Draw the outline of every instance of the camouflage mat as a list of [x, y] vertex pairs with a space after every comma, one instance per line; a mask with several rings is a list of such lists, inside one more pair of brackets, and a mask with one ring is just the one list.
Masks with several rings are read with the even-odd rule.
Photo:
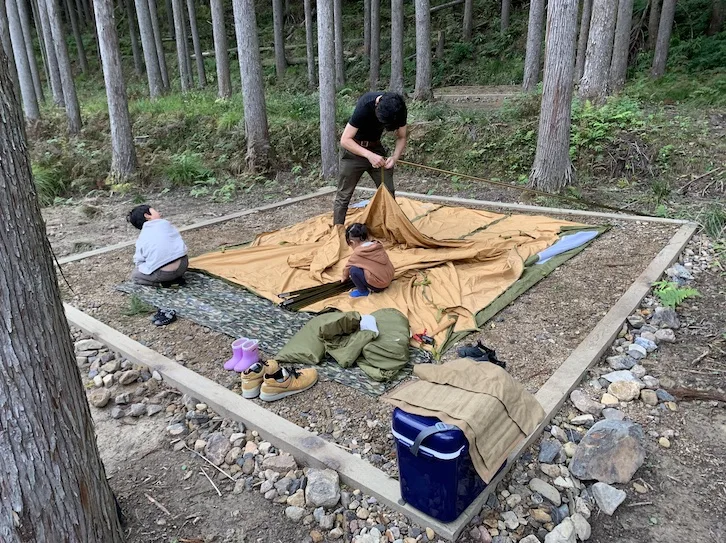
[[[175, 310], [179, 316], [234, 338], [247, 337], [258, 339], [263, 353], [272, 358], [287, 342], [313, 315], [309, 313], [288, 311], [240, 287], [206, 275], [194, 272], [186, 272], [186, 286], [176, 288], [158, 288], [143, 286], [128, 281], [116, 287], [119, 291], [137, 296], [145, 302], [155, 306]], [[379, 396], [411, 374], [412, 364], [430, 361], [427, 353], [418, 349], [411, 349], [410, 364], [400, 372], [395, 380], [385, 383], [373, 381], [358, 367], [343, 369], [330, 358], [317, 367], [321, 375], [372, 396]]]

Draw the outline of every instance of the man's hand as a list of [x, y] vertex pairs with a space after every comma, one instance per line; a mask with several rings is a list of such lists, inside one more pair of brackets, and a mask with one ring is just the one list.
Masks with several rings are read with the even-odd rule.
[[394, 157], [390, 157], [386, 159], [385, 164], [385, 169], [393, 169], [397, 161]]
[[381, 168], [385, 166], [387, 162], [385, 158], [377, 154], [373, 153], [368, 157], [368, 159], [371, 165], [375, 168]]

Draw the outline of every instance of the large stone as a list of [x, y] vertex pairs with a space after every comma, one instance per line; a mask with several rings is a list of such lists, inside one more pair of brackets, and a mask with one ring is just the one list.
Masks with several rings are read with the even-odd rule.
[[133, 417], [140, 417], [146, 414], [147, 408], [146, 404], [140, 403], [135, 403], [130, 406], [129, 411], [129, 415]]
[[113, 373], [119, 370], [120, 368], [120, 361], [115, 359], [110, 361], [103, 364], [100, 368], [102, 370], [108, 373]]
[[658, 343], [675, 343], [676, 339], [675, 334], [673, 330], [669, 328], [663, 328], [655, 332], [655, 338]]
[[597, 482], [591, 488], [591, 493], [601, 511], [608, 515], [612, 515], [618, 507], [624, 501], [627, 496], [625, 492], [602, 482]]
[[627, 317], [627, 320], [630, 325], [631, 326], [636, 329], [640, 329], [645, 323], [645, 320], [642, 315], [636, 313]]
[[604, 420], [595, 424], [587, 433], [580, 443], [569, 467], [571, 473], [580, 480], [595, 480], [606, 483], [627, 483], [642, 464], [645, 457], [645, 450], [643, 446], [643, 431], [640, 426], [628, 421]]
[[186, 424], [182, 423], [174, 423], [167, 426], [167, 432], [172, 436], [178, 436], [185, 435], [189, 432]]
[[608, 393], [616, 397], [621, 401], [631, 401], [639, 396], [641, 388], [637, 383], [628, 381], [620, 381], [609, 384]]
[[545, 538], [545, 543], [576, 543], [576, 532], [574, 523], [568, 518], [566, 518], [551, 531]]
[[111, 398], [111, 391], [105, 388], [101, 388], [93, 391], [90, 395], [90, 403], [94, 406], [100, 408], [105, 407], [109, 402]]
[[594, 423], [594, 419], [593, 415], [589, 414], [581, 415], [570, 419], [570, 424], [577, 426], [585, 426], [590, 427]]
[[136, 370], [130, 370], [122, 372], [119, 378], [119, 383], [124, 386], [134, 384], [139, 378], [140, 372]]
[[649, 375], [644, 375], [642, 379], [647, 388], [655, 390], [656, 389], [660, 386], [659, 380], [658, 379], [654, 377]]
[[302, 489], [298, 489], [295, 493], [287, 498], [287, 504], [292, 506], [303, 507], [305, 504], [305, 494]]
[[535, 535], [531, 534], [525, 537], [526, 538], [521, 539], [519, 543], [540, 543], [540, 541]]
[[570, 395], [570, 399], [577, 409], [583, 413], [596, 416], [600, 414], [604, 406], [600, 403], [590, 399], [586, 393], [579, 389], [575, 389]]
[[[603, 395], [601, 399], [601, 403], [606, 406], [610, 407], [617, 406], [619, 405], [619, 401], [616, 397], [611, 394], [607, 393], [603, 394]], [[603, 412], [605, 411], [604, 409]]]
[[544, 463], [552, 463], [559, 454], [561, 450], [561, 445], [559, 441], [554, 439], [547, 439], [542, 441], [541, 446], [540, 444], [539, 462]]
[[681, 326], [676, 312], [673, 308], [657, 307], [651, 318], [650, 323], [652, 326], [663, 329], [666, 328], [677, 329]]
[[675, 397], [665, 390], [663, 389], [658, 389], [657, 388], [656, 393], [658, 400], [665, 402], [673, 402], [675, 401]]
[[216, 432], [208, 436], [207, 440], [207, 444], [205, 448], [205, 455], [211, 462], [217, 466], [222, 465], [228, 452], [231, 450], [231, 444], [227, 436], [220, 432]]
[[[635, 344], [640, 346], [646, 349], [647, 353], [650, 353], [654, 351], [658, 348], [656, 342], [645, 337], [642, 336], [635, 339]], [[654, 339], [656, 337], [653, 335]]]
[[609, 420], [613, 420], [620, 421], [624, 420], [625, 416], [623, 412], [617, 409], [609, 408], [605, 408], [602, 413], [605, 419]]
[[[636, 378], [641, 379], [647, 374], [647, 371], [645, 367], [639, 364], [636, 364], [630, 371]], [[645, 385], [645, 383], [642, 384]]]
[[640, 393], [640, 397], [643, 402], [647, 405], [652, 406], [656, 406], [658, 403], [658, 399], [655, 391], [648, 389], [643, 389]]
[[561, 497], [559, 491], [553, 486], [538, 478], [533, 478], [529, 483], [529, 487], [532, 492], [536, 492], [556, 506], [561, 506]]
[[628, 355], [619, 355], [608, 357], [606, 360], [608, 364], [612, 370], [627, 370], [636, 364], [636, 360]]
[[645, 358], [647, 355], [647, 350], [640, 345], [636, 344], [632, 344], [628, 346], [628, 356], [632, 357], [633, 359], [638, 360]]
[[334, 507], [338, 502], [340, 498], [340, 489], [338, 473], [332, 470], [309, 469], [307, 475], [308, 479], [305, 494], [306, 501], [309, 505], [317, 507]]
[[554, 479], [559, 476], [560, 476], [561, 472], [559, 465], [547, 464], [540, 464], [540, 470], [545, 474]]
[[285, 515], [290, 519], [296, 522], [299, 522], [305, 516], [306, 512], [304, 508], [295, 506], [288, 506], [285, 510]]
[[586, 519], [581, 513], [576, 513], [571, 516], [571, 519], [574, 525], [577, 536], [580, 541], [585, 541], [589, 539], [591, 535], [591, 529], [590, 525]]
[[87, 351], [97, 351], [105, 348], [105, 345], [96, 340], [90, 339], [82, 340], [75, 343], [75, 348], [76, 352]]
[[281, 454], [281, 455], [265, 458], [263, 462], [263, 469], [271, 469], [278, 472], [285, 473], [289, 471], [298, 469], [295, 459], [290, 454]]
[[640, 380], [633, 375], [630, 371], [624, 370], [619, 370], [608, 373], [602, 376], [605, 380], [611, 383], [615, 382], [624, 381], [636, 382], [642, 384]]
[[513, 531], [519, 526], [519, 522], [516, 514], [512, 511], [506, 511], [501, 514], [501, 516], [508, 530]]

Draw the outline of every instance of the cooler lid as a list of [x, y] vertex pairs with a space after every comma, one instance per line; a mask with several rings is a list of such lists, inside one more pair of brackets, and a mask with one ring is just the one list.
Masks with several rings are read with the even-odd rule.
[[[395, 407], [392, 420], [392, 429], [394, 436], [408, 446], [412, 444], [421, 432], [441, 422], [439, 418], [416, 415], [407, 412]], [[441, 454], [456, 457], [468, 443], [465, 434], [458, 428], [441, 431], [426, 437], [422, 444], [422, 448], [426, 448]]]

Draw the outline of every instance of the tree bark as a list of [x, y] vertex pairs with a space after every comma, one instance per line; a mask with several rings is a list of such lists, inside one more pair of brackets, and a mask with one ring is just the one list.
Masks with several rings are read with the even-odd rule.
[[625, 83], [626, 79], [630, 47], [630, 36], [632, 20], [634, 0], [619, 0], [618, 9], [617, 20], [612, 57], [610, 69], [610, 88], [611, 92], [616, 92], [621, 90]]
[[42, 84], [36, 60], [32, 33], [28, 5], [29, 0], [17, 0], [18, 10], [21, 22], [23, 35], [30, 67], [36, 98], [39, 104], [45, 101]]
[[338, 169], [338, 160], [337, 135], [335, 120], [336, 103], [335, 84], [334, 12], [333, 0], [317, 0], [317, 19], [318, 41], [319, 76], [320, 124], [322, 170], [323, 178], [332, 179], [337, 177]]
[[248, 169], [254, 172], [267, 170], [271, 165], [271, 155], [262, 72], [254, 0], [233, 0], [235, 27], [241, 76], [247, 149], [246, 161]]
[[44, 41], [46, 55], [49, 67], [48, 73], [54, 104], [60, 107], [65, 107], [65, 103], [58, 61], [52, 36], [50, 24], [45, 0], [38, 0], [38, 9]]
[[137, 160], [135, 150], [121, 61], [121, 57], [114, 13], [113, 0], [94, 0], [94, 9], [97, 27], [99, 31], [99, 42], [109, 114], [112, 154], [110, 178], [115, 182], [124, 181], [136, 172]]
[[366, 56], [370, 55], [370, 50], [371, 38], [370, 34], [371, 22], [371, 0], [364, 0], [364, 12], [363, 16], [364, 36], [364, 53]]
[[370, 0], [370, 57], [369, 86], [371, 90], [377, 90], [380, 77], [380, 0]]
[[202, 54], [202, 49], [198, 31], [196, 10], [194, 4], [194, 0], [187, 0], [187, 7], [193, 44], [195, 55], [197, 74], [198, 78], [197, 83], [198, 88], [205, 88], [207, 84], [204, 61]]
[[500, 28], [502, 35], [506, 32], [509, 27], [510, 22], [511, 4], [511, 0], [502, 0], [501, 13], [501, 21]]
[[665, 72], [670, 41], [675, 11], [676, 0], [663, 0], [657, 40], [655, 48], [653, 63], [651, 70], [651, 77], [655, 79], [662, 77]]
[[222, 99], [228, 99], [231, 95], [231, 81], [229, 65], [229, 58], [226, 31], [224, 20], [224, 9], [223, 0], [212, 0], [210, 5], [214, 40], [216, 69], [218, 86], [218, 96]]
[[574, 0], [549, 0], [547, 15], [547, 30], [545, 54], [543, 91], [535, 160], [529, 178], [530, 186], [539, 190], [554, 192], [569, 184], [574, 176], [574, 169], [569, 156], [574, 64], [577, 29], [578, 1]]
[[650, 0], [648, 31], [648, 36], [646, 45], [648, 50], [650, 51], [654, 50], [657, 39], [660, 17], [662, 0]]
[[307, 65], [308, 87], [313, 90], [316, 86], [315, 60], [314, 36], [312, 14], [312, 0], [304, 0], [305, 27], [306, 33], [306, 57]]
[[149, 12], [157, 55], [162, 82], [164, 90], [167, 91], [170, 89], [170, 84], [163, 43], [158, 14], [156, 0], [149, 0]]
[[167, 21], [167, 36], [171, 39], [175, 39], [175, 27], [174, 23], [173, 14], [172, 0], [165, 0], [166, 13]]
[[[30, 0], [30, 2], [33, 18], [34, 25], [39, 46], [40, 52], [49, 89], [51, 88], [50, 71], [49, 65], [48, 63], [45, 42], [43, 35], [38, 8], [36, 0]], [[12, 69], [15, 69], [14, 63]], [[15, 77], [17, 78], [17, 72]]]
[[433, 99], [432, 84], [431, 59], [430, 5], [430, 0], [415, 0], [416, 40], [416, 75], [414, 95], [414, 100], [429, 100]]
[[540, 64], [540, 57], [542, 46], [542, 36], [544, 20], [544, 12], [545, 0], [531, 0], [529, 10], [528, 28], [526, 49], [523, 84], [523, 89], [526, 93], [534, 91], [539, 80]]
[[151, 100], [155, 100], [162, 95], [164, 87], [160, 69], [158, 55], [151, 19], [149, 5], [147, 0], [135, 0], [136, 11], [145, 63], [150, 96]]
[[[4, 543], [49, 542], [120, 543], [124, 540], [113, 497], [97, 447], [91, 414], [79, 376], [69, 329], [64, 313], [44, 223], [33, 184], [26, 137], [15, 91], [6, 71], [0, 70], [0, 156], [0, 213], [4, 224], [0, 231], [0, 328], [0, 399], [0, 485], [3, 489], [3, 498], [0, 502], [0, 540]], [[8, 61], [0, 48], [0, 67]]]
[[712, 0], [712, 9], [711, 14], [706, 32], [706, 36], [712, 36], [719, 33], [723, 29], [724, 19], [726, 15], [726, 1], [722, 0]]
[[[19, 93], [20, 91], [20, 87], [16, 65], [14, 59], [6, 8], [5, 4], [5, 0], [0, 0], [0, 43], [6, 54], [5, 58], [7, 62], [8, 72], [14, 89]], [[0, 66], [0, 72], [4, 71], [2, 65]]]
[[273, 16], [273, 26], [274, 44], [275, 64], [277, 81], [281, 82], [284, 78], [287, 67], [287, 62], [285, 54], [284, 31], [284, 9], [283, 0], [272, 0]]
[[342, 4], [342, 0], [334, 0], [334, 13], [335, 35], [335, 56], [336, 84], [337, 88], [342, 88], [345, 84], [345, 64], [344, 53]]
[[462, 38], [464, 42], [471, 42], [472, 38], [473, 28], [473, 0], [465, 0], [464, 4], [463, 27]]
[[17, 3], [18, 0], [6, 0], [6, 5], [12, 49], [18, 74], [19, 84], [19, 89], [21, 94], [24, 113], [27, 121], [37, 121], [40, 117], [40, 112], [28, 56], [28, 51], [22, 29]]
[[172, 6], [174, 21], [175, 34], [176, 38], [175, 42], [177, 52], [178, 68], [180, 79], [181, 91], [186, 92], [190, 90], [192, 84], [191, 77], [191, 73], [189, 73], [188, 50], [188, 45], [185, 26], [184, 15], [182, 8], [181, 0], [172, 0]]
[[404, 5], [403, 0], [391, 0], [391, 72], [390, 91], [404, 94], [404, 83], [403, 68], [404, 54], [403, 50], [404, 44]]
[[84, 28], [88, 26], [88, 22], [85, 18], [85, 14], [83, 6], [83, 0], [75, 0], [75, 7], [78, 19], [79, 19], [79, 23]]
[[580, 82], [579, 91], [579, 97], [583, 100], [590, 100], [596, 102], [602, 102], [609, 93], [608, 82], [609, 70], [612, 58], [617, 8], [617, 3], [612, 0], [594, 0], [583, 76]]
[[577, 54], [575, 68], [575, 81], [578, 82], [582, 77], [584, 71], [585, 57], [586, 51], [592, 12], [592, 4], [593, 0], [583, 0], [582, 10], [577, 50]]
[[73, 8], [69, 0], [65, 0], [65, 6], [68, 17], [70, 21], [71, 27], [76, 45], [76, 49], [79, 62], [79, 66], [83, 74], [88, 73], [88, 63], [85, 50], [82, 39], [77, 16], [76, 12]]
[[132, 0], [124, 0], [125, 8], [128, 21], [130, 41], [134, 64], [134, 70], [137, 75], [142, 75], [144, 71], [144, 66], [141, 53], [137, 31], [135, 25], [135, 10], [132, 5]]

